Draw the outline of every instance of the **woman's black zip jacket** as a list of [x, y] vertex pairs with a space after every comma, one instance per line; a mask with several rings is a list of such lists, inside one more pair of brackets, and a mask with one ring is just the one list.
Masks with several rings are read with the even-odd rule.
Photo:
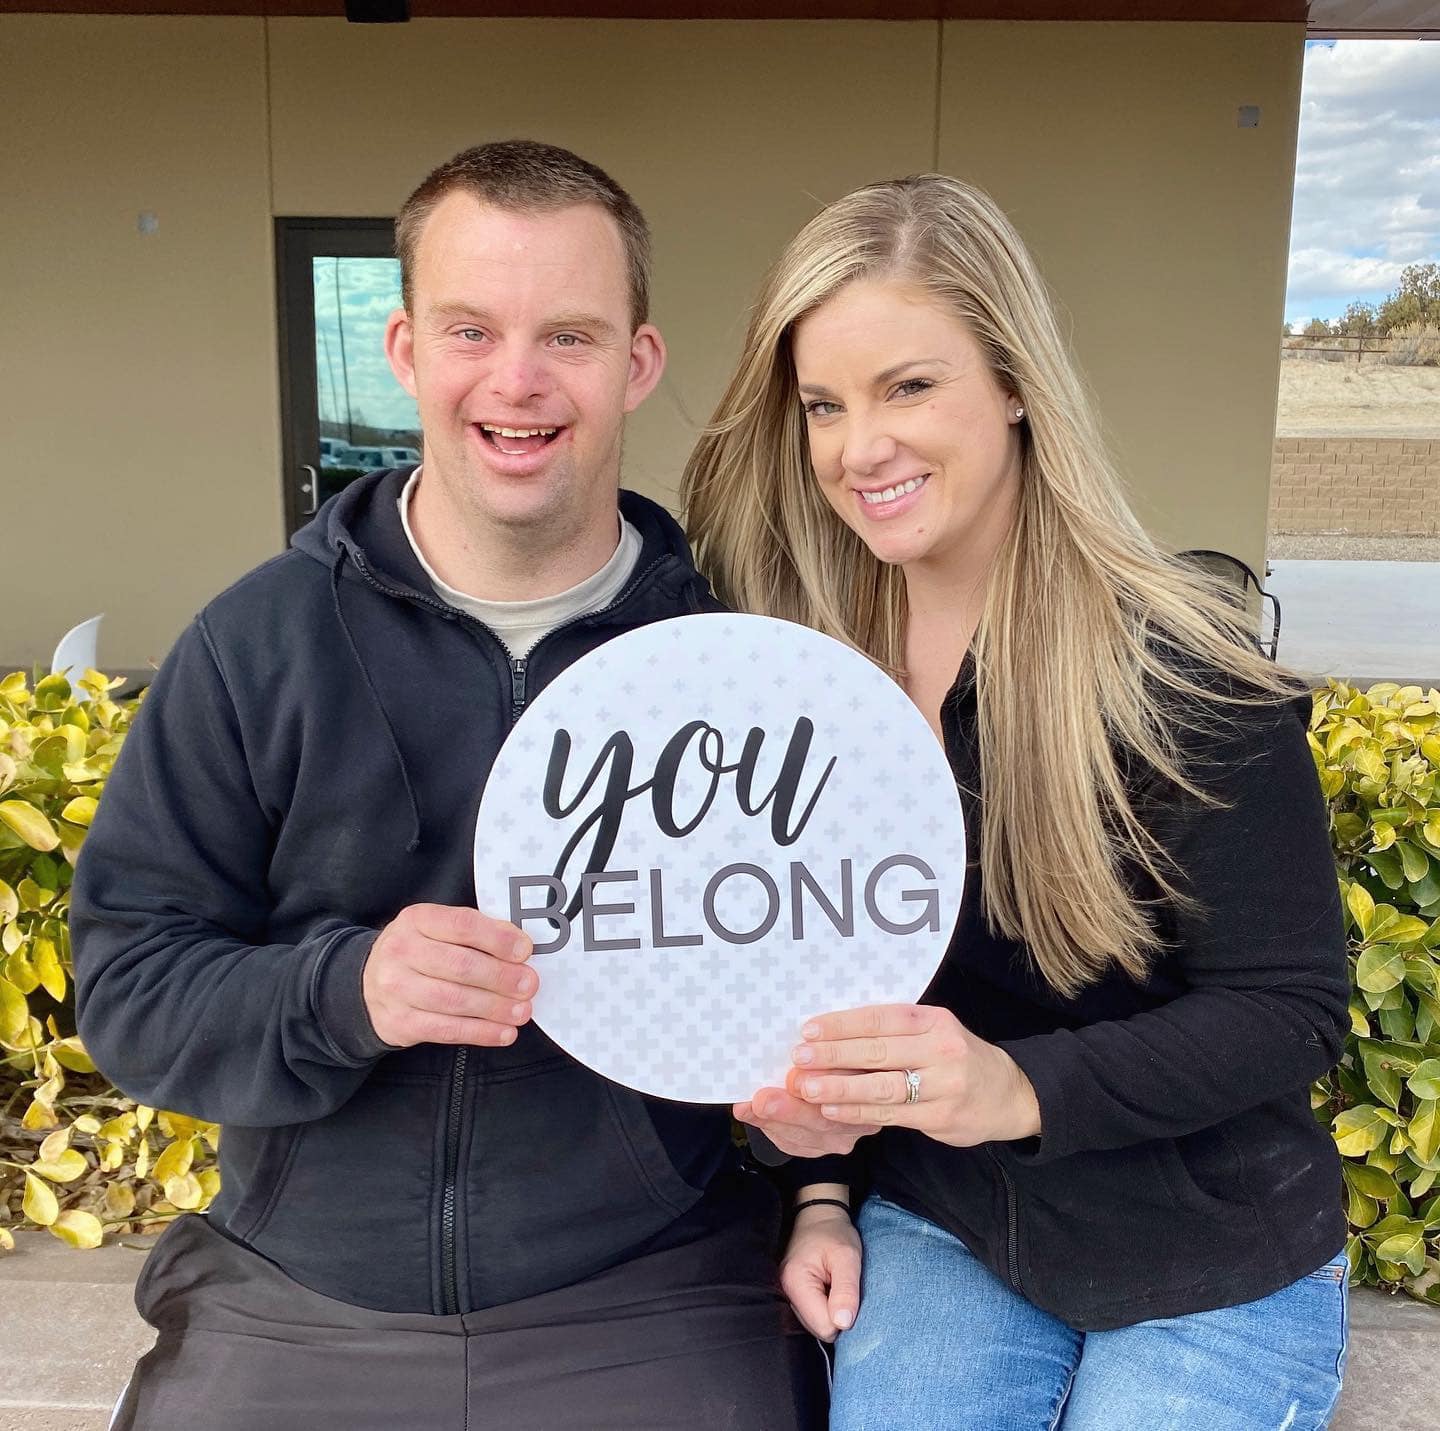
[[671, 1238], [719, 1172], [735, 1167], [728, 1110], [649, 1100], [591, 1074], [528, 1025], [511, 1048], [389, 1047], [377, 1039], [362, 1002], [361, 969], [378, 930], [408, 904], [474, 905], [472, 842], [478, 802], [492, 762], [525, 703], [577, 658], [626, 629], [716, 606], [674, 521], [652, 502], [624, 492], [620, 507], [644, 538], [636, 575], [609, 608], [562, 625], [515, 662], [487, 628], [436, 598], [403, 533], [396, 502], [408, 471], [363, 478], [326, 504], [288, 550], [212, 601], [175, 644], [127, 737], [78, 863], [71, 915], [80, 1031], [99, 1068], [143, 1103], [222, 1122], [221, 1190], [209, 1214], [214, 1223], [309, 1287], [352, 1304], [388, 1311], [448, 1314], [497, 1305], [574, 1282]]
[[[966, 816], [969, 868], [959, 923], [945, 961], [922, 1002], [949, 1007], [972, 1032], [1008, 1051], [1035, 1087], [1042, 1119], [1041, 1137], [959, 1150], [909, 1130], [889, 1129], [861, 1144], [860, 1159], [795, 1160], [784, 1169], [787, 1183], [868, 1178], [872, 1191], [954, 1233], [990, 1269], [1035, 1304], [1081, 1330], [1101, 1330], [1248, 1302], [1280, 1289], [1334, 1258], [1345, 1240], [1339, 1161], [1329, 1134], [1312, 1115], [1307, 1086], [1336, 1062], [1348, 1024], [1348, 979], [1337, 881], [1316, 770], [1305, 737], [1310, 699], [1260, 707], [1213, 704], [1201, 730], [1185, 736], [1188, 768], [1213, 802], [1139, 782], [1135, 796], [1192, 906], [1166, 905], [1138, 873], [1130, 876], [1136, 898], [1150, 902], [1163, 949], [1143, 983], [1115, 970], [1069, 999], [1046, 986], [1024, 947], [991, 931], [983, 914], [979, 866], [982, 786], [974, 666], [969, 659], [942, 707], [942, 731]], [[1008, 719], [1044, 718], [1043, 713], [1016, 711]]]

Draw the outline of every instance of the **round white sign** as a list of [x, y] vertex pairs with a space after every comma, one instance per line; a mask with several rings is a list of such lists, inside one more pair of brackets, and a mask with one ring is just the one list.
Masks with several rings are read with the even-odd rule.
[[954, 777], [924, 717], [891, 679], [851, 648], [799, 625], [754, 615], [706, 614], [663, 621], [624, 634], [578, 660], [541, 693], [520, 718], [497, 758], [480, 802], [475, 843], [476, 899], [481, 910], [518, 923], [535, 940], [536, 1021], [555, 1042], [593, 1070], [641, 1092], [697, 1103], [745, 1101], [760, 1087], [781, 1085], [806, 1018], [833, 1010], [918, 1000], [940, 963], [958, 917], [965, 873], [964, 825]]

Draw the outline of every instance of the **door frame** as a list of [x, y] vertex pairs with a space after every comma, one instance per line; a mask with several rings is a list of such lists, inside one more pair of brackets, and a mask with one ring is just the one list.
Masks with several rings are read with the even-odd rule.
[[349, 258], [395, 258], [393, 218], [277, 217], [274, 221], [274, 239], [282, 454], [282, 498], [286, 540], [313, 515], [319, 486], [312, 486], [310, 501], [301, 492], [303, 468], [317, 462], [319, 438], [313, 259], [322, 256]]

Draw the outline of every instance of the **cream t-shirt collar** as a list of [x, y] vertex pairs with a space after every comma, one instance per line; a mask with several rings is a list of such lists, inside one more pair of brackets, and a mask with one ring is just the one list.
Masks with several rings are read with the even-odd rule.
[[637, 528], [620, 515], [620, 536], [615, 552], [603, 567], [580, 583], [560, 593], [531, 600], [508, 602], [487, 600], [464, 593], [444, 582], [427, 560], [416, 539], [408, 518], [409, 503], [423, 471], [418, 466], [406, 483], [397, 502], [405, 536], [437, 595], [446, 603], [482, 622], [498, 636], [513, 658], [523, 658], [551, 630], [579, 616], [607, 607], [622, 591], [637, 567], [643, 543]]

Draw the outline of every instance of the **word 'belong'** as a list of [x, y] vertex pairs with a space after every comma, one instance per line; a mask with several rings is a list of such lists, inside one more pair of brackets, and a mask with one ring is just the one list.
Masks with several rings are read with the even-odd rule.
[[[650, 869], [642, 882], [640, 870], [586, 871], [572, 892], [557, 875], [516, 875], [509, 878], [509, 919], [519, 926], [544, 920], [554, 932], [553, 937], [534, 941], [536, 954], [565, 949], [579, 923], [581, 946], [586, 952], [696, 946], [706, 942], [696, 923], [727, 944], [744, 945], [766, 938], [785, 918], [785, 934], [796, 943], [806, 938], [807, 912], [817, 916], [814, 928], [818, 935], [823, 920], [827, 937], [854, 938], [857, 926], [857, 902], [872, 926], [895, 936], [940, 931], [940, 899], [934, 872], [922, 858], [898, 852], [875, 863], [858, 887], [852, 859], [840, 859], [837, 877], [828, 890], [802, 861], [790, 861], [778, 877], [756, 863], [738, 862], [721, 867], [708, 880], [695, 908], [693, 882], [686, 881], [692, 899], [680, 920], [668, 906], [664, 870]], [[743, 879], [762, 895], [763, 914], [746, 928], [720, 911], [728, 889], [732, 896]], [[649, 940], [604, 930], [600, 921], [638, 916]], [[530, 899], [531, 892], [544, 892], [538, 903]]]

